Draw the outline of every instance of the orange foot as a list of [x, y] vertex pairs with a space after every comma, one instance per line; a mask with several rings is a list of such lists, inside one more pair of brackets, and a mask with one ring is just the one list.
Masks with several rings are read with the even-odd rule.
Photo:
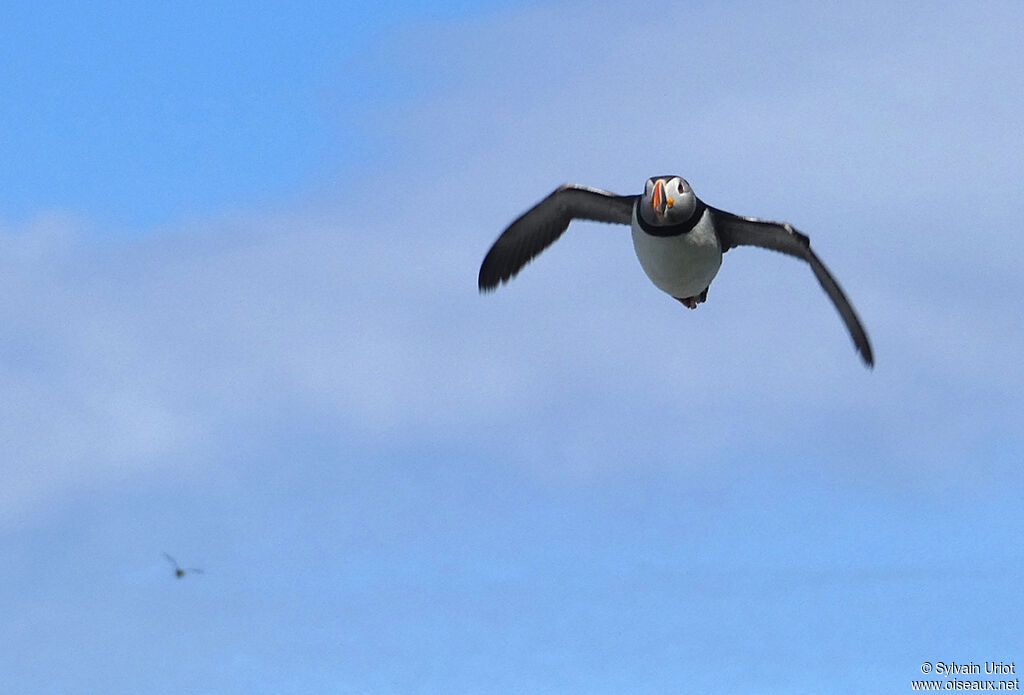
[[691, 309], [696, 309], [697, 305], [706, 301], [708, 294], [708, 288], [704, 288], [706, 289], [699, 295], [683, 298], [676, 297], [676, 299], [682, 303], [687, 307]]

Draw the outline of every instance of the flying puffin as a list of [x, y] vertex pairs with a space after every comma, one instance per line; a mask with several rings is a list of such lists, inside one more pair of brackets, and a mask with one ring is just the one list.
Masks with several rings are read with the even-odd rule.
[[678, 176], [670, 175], [648, 178], [643, 195], [620, 196], [602, 190], [570, 184], [563, 185], [509, 225], [494, 243], [484, 259], [479, 272], [478, 285], [481, 292], [492, 291], [518, 273], [521, 268], [561, 236], [574, 218], [630, 225], [635, 250], [643, 270], [656, 286], [691, 309], [706, 301], [709, 287], [721, 265], [723, 253], [736, 246], [752, 245], [784, 253], [806, 261], [839, 312], [863, 361], [873, 367], [873, 354], [867, 335], [856, 313], [835, 279], [811, 249], [809, 238], [789, 224], [739, 216], [707, 205], [696, 196], [688, 182]]

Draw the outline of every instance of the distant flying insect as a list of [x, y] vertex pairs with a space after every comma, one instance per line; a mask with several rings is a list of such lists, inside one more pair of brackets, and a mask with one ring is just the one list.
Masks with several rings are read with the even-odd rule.
[[176, 578], [181, 579], [188, 573], [197, 574], [203, 574], [203, 570], [198, 568], [182, 568], [174, 558], [165, 552], [162, 554], [173, 567]]

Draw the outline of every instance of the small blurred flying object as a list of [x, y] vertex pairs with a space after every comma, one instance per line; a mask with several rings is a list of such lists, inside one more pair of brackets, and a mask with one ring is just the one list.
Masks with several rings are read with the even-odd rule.
[[203, 574], [203, 570], [198, 568], [182, 568], [176, 560], [166, 552], [162, 554], [173, 567], [176, 578], [180, 579], [184, 578], [186, 574]]

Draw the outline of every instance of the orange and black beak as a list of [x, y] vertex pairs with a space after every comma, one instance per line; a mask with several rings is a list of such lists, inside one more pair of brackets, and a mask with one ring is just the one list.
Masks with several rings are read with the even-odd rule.
[[651, 202], [652, 208], [659, 217], [664, 216], [668, 207], [670, 207], [665, 191], [664, 180], [659, 178], [654, 185]]

